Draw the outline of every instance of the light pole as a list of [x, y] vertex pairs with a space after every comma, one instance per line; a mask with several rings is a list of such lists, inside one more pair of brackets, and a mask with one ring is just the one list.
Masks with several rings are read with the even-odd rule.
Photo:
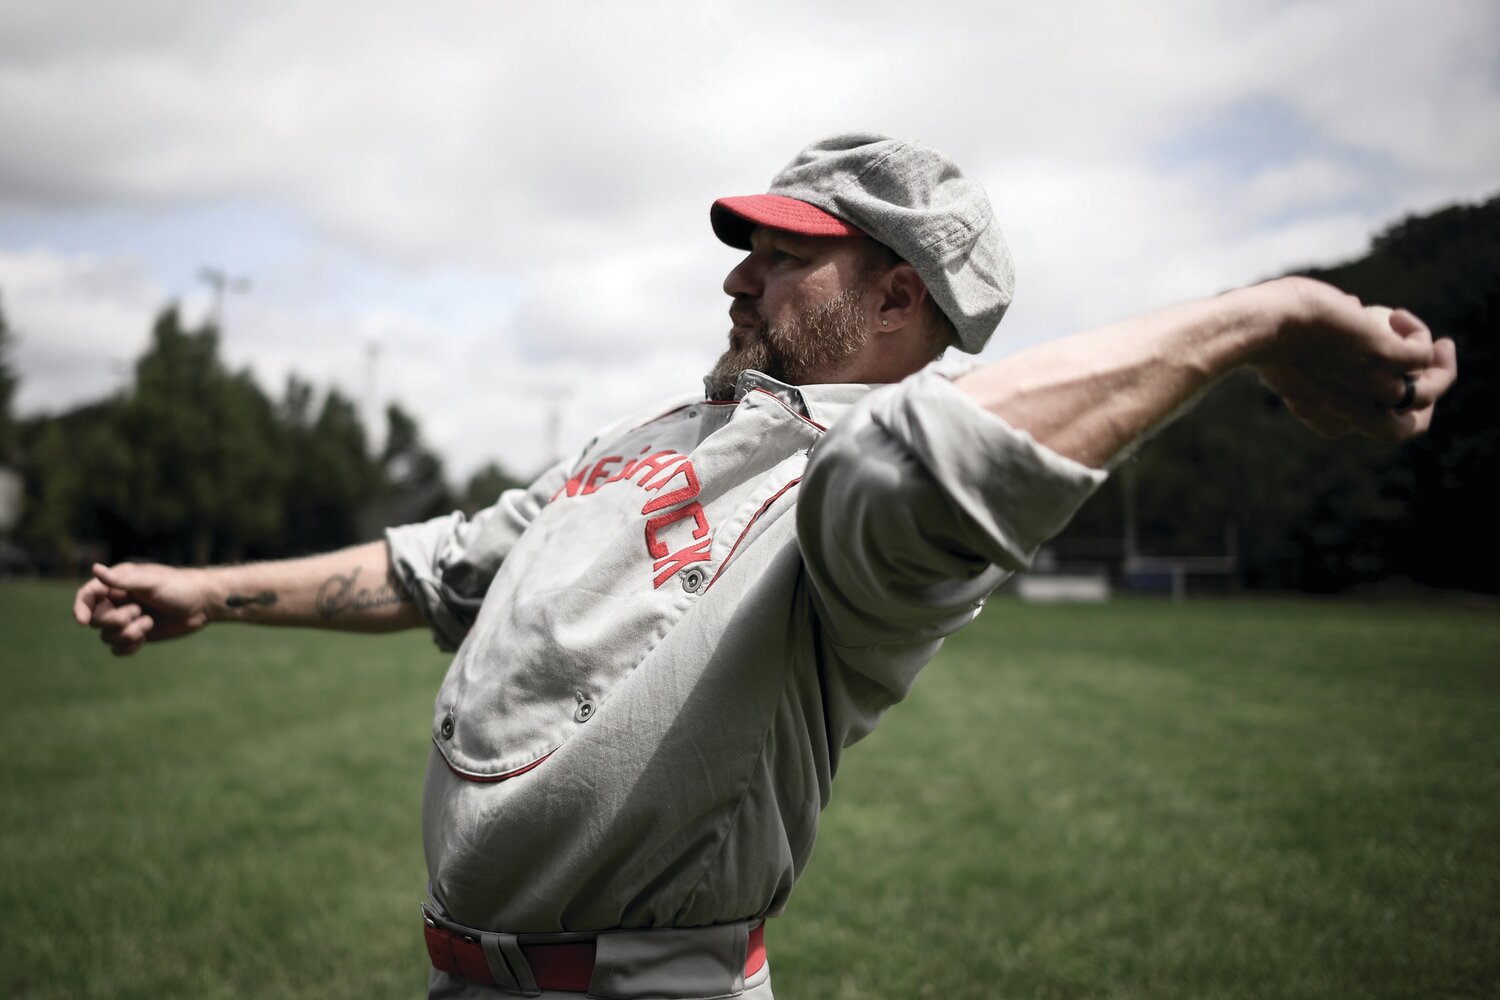
[[224, 299], [227, 292], [246, 293], [251, 285], [247, 276], [232, 276], [224, 269], [207, 266], [200, 267], [199, 278], [211, 287], [214, 295], [211, 316], [214, 328], [222, 334], [223, 328], [223, 319]]
[[381, 409], [377, 400], [378, 382], [377, 378], [381, 351], [381, 344], [372, 338], [365, 343], [365, 362], [363, 396], [361, 407], [367, 429], [371, 453], [378, 457], [381, 451], [377, 445], [381, 430]]

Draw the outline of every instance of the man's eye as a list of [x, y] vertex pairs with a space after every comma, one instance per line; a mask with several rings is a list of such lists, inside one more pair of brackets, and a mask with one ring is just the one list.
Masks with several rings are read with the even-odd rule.
[[800, 258], [789, 252], [782, 250], [775, 250], [772, 254], [772, 258], [773, 262], [784, 263], [796, 263], [800, 262]]

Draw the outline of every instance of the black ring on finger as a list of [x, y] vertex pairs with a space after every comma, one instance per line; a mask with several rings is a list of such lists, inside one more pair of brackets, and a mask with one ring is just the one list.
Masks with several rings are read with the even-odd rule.
[[1392, 406], [1392, 410], [1398, 414], [1409, 409], [1415, 401], [1416, 389], [1416, 382], [1412, 374], [1403, 374], [1404, 389], [1401, 399]]

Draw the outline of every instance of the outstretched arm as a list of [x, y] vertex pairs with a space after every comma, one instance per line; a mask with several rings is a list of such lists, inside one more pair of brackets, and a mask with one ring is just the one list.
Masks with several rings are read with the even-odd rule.
[[[1239, 368], [1252, 367], [1300, 420], [1325, 437], [1356, 433], [1383, 440], [1399, 440], [1427, 430], [1435, 403], [1457, 377], [1453, 341], [1433, 341], [1427, 327], [1410, 312], [1362, 306], [1359, 300], [1320, 282], [1302, 278], [1285, 278], [1129, 320], [1033, 348], [960, 377], [955, 383], [987, 409], [1060, 454], [1093, 467], [1103, 467], [1137, 439], [1157, 428], [1220, 378]], [[1413, 395], [1406, 399], [1406, 377], [1413, 379]]]
[[266, 563], [204, 568], [178, 568], [152, 564], [95, 565], [93, 578], [78, 590], [73, 610], [78, 623], [99, 629], [101, 639], [118, 655], [132, 655], [145, 644], [192, 634], [213, 622], [236, 621], [262, 624], [322, 627], [364, 632], [386, 632], [422, 625], [422, 620], [406, 589], [392, 572], [387, 542], [379, 541], [319, 556]]

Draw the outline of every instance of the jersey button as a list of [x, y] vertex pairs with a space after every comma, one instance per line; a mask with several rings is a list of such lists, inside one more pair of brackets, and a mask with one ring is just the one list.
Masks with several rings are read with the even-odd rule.
[[586, 722], [591, 718], [595, 711], [595, 706], [592, 700], [587, 697], [581, 692], [577, 692], [576, 695], [578, 703], [573, 717], [575, 722], [580, 723]]
[[445, 716], [440, 725], [440, 735], [443, 740], [449, 740], [453, 736], [455, 728], [454, 718], [451, 712]]
[[706, 575], [703, 571], [697, 568], [691, 568], [681, 573], [681, 581], [684, 591], [691, 593], [697, 593], [705, 581]]

